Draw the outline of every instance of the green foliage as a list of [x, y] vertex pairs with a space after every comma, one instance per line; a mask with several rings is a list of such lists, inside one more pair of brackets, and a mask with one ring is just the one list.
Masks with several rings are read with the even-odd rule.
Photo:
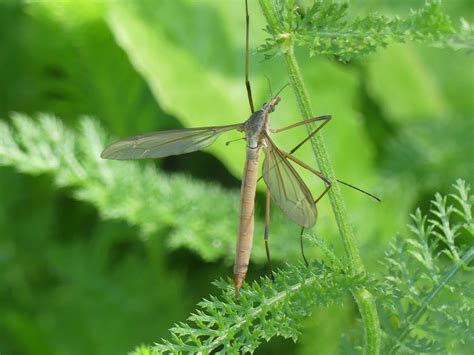
[[125, 134], [133, 130], [150, 130], [157, 127], [152, 123], [156, 115], [165, 115], [154, 102], [152, 95], [144, 80], [136, 74], [126, 55], [114, 40], [112, 34], [103, 18], [105, 3], [80, 0], [72, 2], [38, 1], [33, 2], [17, 1], [0, 5], [2, 42], [3, 46], [0, 71], [3, 82], [12, 84], [1, 89], [0, 114], [5, 118], [12, 110], [33, 114], [38, 111], [45, 112], [53, 112], [64, 120], [69, 122], [84, 114], [99, 117], [114, 132]]
[[[199, 298], [211, 292], [209, 282], [218, 275], [229, 275], [234, 248], [238, 210], [238, 181], [244, 161], [240, 142], [224, 147], [224, 139], [202, 153], [154, 163], [169, 170], [185, 171], [189, 176], [168, 173], [154, 166], [102, 161], [98, 155], [108, 141], [102, 128], [118, 137], [160, 129], [235, 123], [246, 119], [249, 112], [243, 83], [244, 37], [243, 0], [111, 1], [18, 1], [0, 2], [0, 279], [0, 352], [30, 354], [107, 354], [123, 352], [141, 343], [148, 344], [166, 335], [168, 327], [185, 316]], [[445, 191], [457, 175], [473, 181], [474, 169], [470, 162], [474, 80], [473, 55], [434, 48], [395, 45], [347, 65], [317, 57], [302, 56], [298, 59], [315, 114], [332, 114], [333, 120], [323, 132], [338, 177], [382, 196], [383, 204], [375, 204], [351, 190], [343, 190], [365, 265], [376, 271], [386, 241], [403, 225], [414, 205], [424, 206], [434, 191]], [[336, 59], [344, 59], [342, 44], [347, 44], [347, 58], [355, 58], [383, 42], [399, 42], [379, 29], [370, 35], [375, 39], [366, 46], [357, 35], [367, 21], [406, 25], [410, 16], [423, 30], [417, 33], [409, 29], [407, 40], [456, 49], [472, 49], [472, 4], [470, 0], [445, 1], [442, 6], [453, 19], [461, 17], [461, 29], [451, 32], [453, 27], [435, 2], [400, 20], [395, 15], [406, 13], [408, 2], [380, 1], [352, 2], [346, 11], [337, 3], [302, 0], [297, 3], [311, 5], [293, 11], [282, 9], [283, 22], [292, 21], [297, 46], [315, 46], [314, 54], [335, 50]], [[358, 331], [348, 342], [348, 351], [363, 341], [352, 302], [305, 314], [298, 326], [298, 345], [275, 336], [270, 343], [258, 338], [262, 354], [282, 353], [335, 353], [336, 340], [350, 325]], [[250, 77], [257, 106], [269, 98], [265, 74], [270, 77], [274, 91], [288, 80], [278, 60], [264, 61], [254, 48], [265, 40], [264, 23], [257, 1], [250, 1]], [[319, 248], [305, 248], [309, 261], [321, 254], [332, 267], [316, 265], [312, 270], [344, 283], [336, 272], [345, 268], [328, 199], [318, 203], [317, 237], [310, 237]], [[273, 261], [292, 260], [298, 252], [297, 230], [277, 210], [273, 209], [270, 236]], [[428, 308], [403, 342], [414, 347], [433, 338], [432, 323], [424, 323], [427, 314], [436, 319], [436, 326], [453, 327], [465, 340], [467, 328]], [[285, 89], [278, 110], [271, 117], [275, 129], [295, 122], [299, 115], [290, 89]], [[387, 308], [389, 342], [402, 334], [399, 318], [409, 317], [408, 310], [393, 313], [386, 300], [391, 295], [375, 293]], [[432, 301], [462, 304], [445, 289], [453, 286], [469, 300], [472, 296], [457, 279], [465, 274], [458, 272]], [[258, 219], [251, 273], [263, 274], [262, 224]], [[287, 150], [303, 138], [305, 132], [296, 130], [276, 136], [279, 146]], [[230, 190], [196, 181], [196, 177], [221, 182], [221, 170], [232, 177], [236, 189]], [[303, 176], [315, 195], [321, 189], [318, 180]], [[297, 156], [313, 166], [312, 153], [303, 148]], [[454, 265], [444, 253], [436, 259], [436, 266]], [[336, 16], [324, 10], [332, 6], [342, 11]], [[465, 242], [463, 235], [453, 240], [456, 248]], [[319, 37], [331, 29], [337, 37]], [[229, 290], [227, 285], [218, 299], [221, 303]], [[445, 346], [445, 334], [433, 346]], [[149, 346], [140, 347], [143, 353], [154, 352]], [[319, 6], [313, 17], [306, 16], [311, 9]], [[443, 23], [447, 25], [438, 33], [435, 27]], [[80, 119], [85, 114], [101, 120]], [[34, 112], [52, 112], [56, 118]], [[289, 265], [285, 273], [300, 268]], [[372, 13], [383, 10], [386, 17]], [[9, 116], [11, 111], [27, 113]], [[342, 294], [335, 290], [337, 302]], [[456, 349], [455, 343], [444, 348]]]
[[[459, 154], [459, 150], [468, 151], [472, 149], [471, 133], [474, 129], [474, 120], [470, 117], [457, 116], [456, 125], [449, 121], [443, 120], [435, 122], [430, 122], [423, 120], [409, 124], [399, 131], [398, 135], [390, 140], [387, 145], [387, 160], [383, 162], [387, 175], [398, 174], [409, 179], [411, 174], [419, 177], [419, 181], [413, 181], [413, 184], [419, 184], [419, 190], [432, 191], [438, 186], [447, 186], [451, 180], [457, 176], [463, 176], [469, 181], [474, 181], [474, 167], [470, 160]], [[446, 141], [442, 147], [436, 143], [442, 141], [445, 136], [458, 137], [455, 141]], [[437, 167], [452, 167], [446, 171]], [[410, 167], [407, 169], [407, 162]]]
[[[275, 283], [265, 278], [244, 288], [240, 299], [236, 301], [231, 283], [220, 280], [214, 283], [221, 291], [220, 297], [212, 296], [198, 304], [198, 309], [188, 318], [188, 322], [175, 325], [171, 330], [171, 341], [166, 340], [152, 348], [155, 353], [210, 353], [214, 351], [225, 353], [252, 352], [263, 342], [277, 336], [298, 339], [304, 319], [310, 316], [315, 305], [325, 307], [335, 304], [341, 304], [348, 292], [365, 289], [378, 297], [384, 329], [387, 337], [383, 353], [392, 353], [403, 345], [403, 350], [415, 353], [426, 352], [446, 352], [470, 348], [474, 345], [473, 331], [474, 299], [471, 291], [474, 284], [467, 277], [472, 270], [467, 267], [474, 257], [472, 242], [474, 235], [474, 221], [472, 217], [473, 196], [463, 180], [458, 180], [456, 184], [457, 194], [450, 195], [452, 204], [448, 204], [447, 197], [436, 194], [431, 211], [432, 217], [423, 216], [419, 208], [412, 216], [414, 224], [410, 226], [411, 237], [404, 239], [397, 235], [383, 263], [387, 268], [385, 279], [382, 284], [362, 275], [352, 276], [323, 241], [312, 236], [307, 238], [323, 249], [331, 267], [319, 263], [307, 268], [304, 264], [288, 265], [286, 269], [278, 271]], [[135, 354], [146, 354], [150, 349], [136, 349]], [[458, 275], [464, 268], [465, 274]]]
[[447, 196], [442, 197], [439, 193], [435, 195], [429, 217], [422, 215], [420, 208], [412, 215], [413, 224], [409, 226], [412, 235], [408, 238], [397, 237], [391, 245], [384, 264], [387, 268], [386, 280], [392, 291], [382, 304], [383, 325], [387, 336], [384, 353], [394, 353], [399, 349], [404, 352], [415, 353], [435, 352], [440, 353], [460, 352], [474, 347], [474, 298], [472, 292], [474, 285], [472, 278], [472, 267], [467, 267], [474, 257], [474, 220], [472, 216], [472, 207], [474, 196], [463, 180], [458, 180], [455, 186], [457, 192], [450, 195], [449, 204]]
[[392, 18], [374, 13], [364, 17], [350, 18], [348, 13], [349, 7], [349, 2], [332, 2], [320, 0], [316, 0], [309, 6], [296, 6], [296, 1], [276, 1], [280, 25], [275, 29], [267, 26], [266, 30], [272, 36], [260, 49], [265, 52], [272, 52], [271, 56], [288, 49], [287, 41], [292, 38], [296, 44], [309, 49], [310, 57], [319, 54], [330, 56], [342, 62], [346, 62], [377, 50], [381, 47], [386, 47], [389, 43], [420, 42], [435, 46], [448, 47], [456, 49], [473, 49], [474, 38], [472, 27], [469, 23], [463, 20], [459, 33], [456, 32], [449, 18], [442, 10], [440, 1], [427, 2], [421, 9], [411, 11], [409, 15], [404, 19], [397, 17]]
[[180, 323], [171, 329], [172, 341], [164, 341], [153, 348], [158, 353], [201, 353], [208, 354], [214, 351], [226, 353], [252, 352], [264, 341], [268, 341], [277, 335], [296, 341], [301, 332], [302, 320], [311, 314], [314, 306], [327, 306], [340, 303], [346, 297], [348, 292], [366, 288], [375, 293], [381, 292], [377, 284], [366, 276], [351, 276], [348, 269], [332, 269], [321, 264], [308, 267], [303, 264], [288, 265], [286, 269], [277, 271], [275, 282], [265, 279], [243, 288], [240, 300], [234, 300], [234, 289], [231, 283], [220, 280], [214, 283], [223, 292], [219, 297], [211, 296], [209, 300], [204, 300], [198, 304], [199, 309], [188, 318], [188, 323]]

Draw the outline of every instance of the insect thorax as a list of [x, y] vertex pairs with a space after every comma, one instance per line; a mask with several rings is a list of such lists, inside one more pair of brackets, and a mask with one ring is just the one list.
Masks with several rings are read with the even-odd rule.
[[247, 142], [247, 146], [255, 149], [258, 145], [262, 135], [262, 133], [266, 127], [268, 114], [266, 110], [260, 109], [252, 114], [249, 119], [245, 123], [245, 131]]

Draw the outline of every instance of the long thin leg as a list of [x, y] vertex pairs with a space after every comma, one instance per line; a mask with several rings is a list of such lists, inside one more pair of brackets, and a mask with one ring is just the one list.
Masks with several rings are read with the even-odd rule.
[[[331, 181], [319, 172], [309, 166], [291, 155], [297, 150], [305, 143], [309, 140], [323, 128], [331, 119], [331, 115], [326, 115], [324, 116], [320, 116], [301, 121], [292, 125], [279, 129], [272, 131], [274, 133], [278, 133], [298, 126], [318, 121], [325, 121], [312, 132], [302, 141], [293, 148], [288, 153], [281, 151], [287, 158], [292, 160], [301, 166], [309, 170], [323, 180], [327, 185], [327, 186], [323, 192], [314, 202], [316, 204], [328, 191], [331, 186]], [[306, 265], [309, 266], [309, 264], [304, 253], [303, 233], [305, 228], [302, 226], [300, 233], [300, 244], [301, 254]]]
[[[297, 127], [303, 125], [309, 124], [318, 121], [326, 121], [320, 126], [316, 129], [316, 131], [311, 133], [309, 137], [311, 137], [319, 131], [326, 123], [330, 121], [332, 117], [329, 115], [325, 115], [321, 116], [318, 116], [310, 118], [282, 128], [272, 130], [272, 133], [279, 133], [283, 131]], [[303, 143], [307, 141], [310, 138], [306, 138], [304, 142]]]
[[[325, 189], [321, 194], [314, 202], [316, 204], [320, 201], [323, 196], [328, 192], [332, 185], [329, 179], [314, 169], [290, 154], [280, 150], [281, 153], [291, 160], [310, 171], [324, 181], [327, 185]], [[303, 258], [306, 265], [309, 266], [309, 264], [306, 258], [304, 253], [303, 242], [303, 236], [304, 228], [303, 226], [300, 232], [300, 241], [301, 253]]]
[[297, 150], [305, 143], [308, 141], [316, 134], [331, 120], [331, 116], [324, 116], [322, 117], [327, 117], [325, 121], [318, 127], [312, 132], [302, 141], [300, 143], [290, 150], [290, 154], [292, 154]]
[[[302, 141], [292, 148], [289, 153], [283, 152], [282, 153], [292, 160], [296, 162], [300, 165], [306, 168], [322, 179], [328, 185], [321, 195], [314, 201], [315, 204], [326, 194], [331, 186], [331, 182], [325, 177], [321, 174], [308, 166], [291, 155], [297, 150], [305, 143], [309, 140], [331, 120], [331, 115], [325, 116], [320, 116], [301, 121], [295, 124], [279, 129], [271, 131], [274, 133], [278, 133], [282, 131], [296, 127], [301, 125], [311, 123], [317, 121], [325, 121], [312, 132]], [[337, 179], [338, 182], [361, 192], [371, 197], [380, 202], [381, 200], [377, 197], [370, 193], [351, 184], [345, 182], [341, 180]], [[300, 243], [301, 253], [304, 261], [307, 266], [309, 266], [309, 264], [304, 253], [303, 233], [305, 228], [303, 226], [300, 232]], [[262, 178], [261, 176], [259, 180]]]
[[[289, 151], [290, 156], [299, 149], [302, 145], [308, 141], [317, 133], [331, 120], [331, 115], [326, 115], [324, 116], [320, 116], [311, 118], [283, 128], [271, 131], [274, 133], [278, 133], [282, 131], [296, 127], [301, 125], [324, 120], [324, 122], [312, 132], [308, 136]], [[380, 198], [354, 185], [338, 179], [336, 181], [346, 186], [356, 190], [376, 200], [376, 201], [381, 202]]]
[[378, 197], [356, 186], [338, 179], [336, 179], [337, 181], [338, 182], [344, 185], [360, 192], [374, 199], [379, 202], [383, 201]]
[[245, 82], [248, 98], [251, 111], [253, 113], [255, 112], [254, 107], [252, 95], [251, 87], [249, 79], [249, 21], [248, 4], [248, 0], [245, 0], [246, 23], [246, 39], [245, 60]]
[[[310, 166], [299, 159], [295, 157], [291, 154], [280, 149], [279, 150], [279, 151], [282, 155], [291, 160], [302, 167], [308, 170], [321, 179], [327, 186], [323, 192], [314, 202], [316, 204], [328, 191], [331, 188], [332, 184], [330, 180], [320, 172], [316, 170]], [[263, 178], [261, 177], [256, 181], [259, 181]]]
[[[275, 133], [277, 133], [300, 125], [309, 123], [321, 120], [326, 120], [318, 127], [312, 132], [301, 142], [291, 149], [289, 153], [286, 153], [288, 158], [291, 159], [293, 153], [297, 150], [320, 130], [327, 123], [331, 120], [331, 116], [319, 116], [302, 121], [284, 128], [273, 131]], [[338, 179], [335, 179], [340, 183], [352, 188], [373, 198], [379, 202], [381, 201], [378, 197], [362, 189]], [[300, 243], [301, 253], [304, 261], [307, 266], [309, 266], [309, 264], [304, 253], [303, 233], [305, 228], [303, 226], [300, 232]], [[329, 184], [323, 192], [314, 202], [316, 204], [328, 191], [331, 185]], [[327, 183], [329, 180], [322, 179]], [[322, 178], [321, 175], [315, 174], [319, 177]], [[292, 160], [296, 162], [293, 158]]]
[[[291, 154], [280, 149], [279, 151], [287, 158], [291, 160], [302, 167], [308, 170], [325, 182], [330, 188], [331, 184], [331, 181], [325, 176], [321, 173], [302, 161]], [[315, 202], [319, 201], [321, 197], [319, 197]], [[322, 193], [325, 194], [326, 190]]]
[[[296, 146], [288, 153], [280, 150], [287, 158], [291, 160], [310, 171], [317, 176], [323, 180], [327, 185], [325, 189], [321, 194], [314, 202], [316, 204], [320, 201], [323, 196], [328, 192], [332, 185], [329, 179], [320, 173], [292, 155], [295, 151], [311, 137], [319, 131], [330, 119], [326, 121], [314, 131], [304, 140]], [[355, 189], [361, 192], [370, 196], [380, 202], [379, 198], [361, 189], [350, 184], [344, 182], [340, 180], [336, 180], [345, 185]], [[303, 237], [304, 227], [302, 227], [300, 234], [300, 239], [301, 253], [303, 258], [306, 265], [309, 266], [309, 264], [306, 258], [304, 253], [303, 242]]]
[[309, 266], [309, 264], [305, 256], [304, 252], [303, 233], [305, 228], [303, 227], [302, 226], [300, 233], [300, 240], [301, 254], [306, 265], [307, 266]]
[[[272, 130], [272, 133], [277, 133], [302, 125], [318, 121], [325, 121], [301, 142], [296, 146], [288, 153], [284, 152], [285, 154], [290, 155], [291, 155], [312, 137], [321, 129], [323, 128], [325, 124], [329, 122], [331, 120], [331, 116], [329, 115], [325, 115], [323, 116], [319, 116], [308, 119], [286, 127], [280, 129]], [[261, 175], [257, 181], [259, 182], [263, 177]]]
[[269, 270], [269, 275], [271, 280], [274, 280], [274, 276], [273, 274], [271, 261], [269, 245], [269, 235], [270, 213], [270, 201], [271, 203], [270, 195], [270, 191], [267, 187], [266, 194], [266, 200], [265, 219], [264, 240], [268, 266]]

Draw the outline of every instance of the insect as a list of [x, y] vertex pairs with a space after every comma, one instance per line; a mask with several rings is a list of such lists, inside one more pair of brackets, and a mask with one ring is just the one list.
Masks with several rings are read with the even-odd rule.
[[[320, 130], [330, 120], [332, 116], [321, 116], [308, 119], [283, 128], [274, 130], [269, 127], [269, 117], [281, 100], [278, 93], [258, 110], [254, 110], [251, 88], [248, 76], [249, 26], [248, 4], [245, 0], [246, 22], [245, 83], [250, 107], [252, 114], [245, 122], [230, 125], [182, 129], [154, 132], [127, 138], [111, 144], [102, 152], [101, 157], [105, 159], [121, 160], [152, 159], [193, 152], [210, 145], [225, 132], [236, 130], [245, 134], [246, 146], [246, 158], [241, 189], [241, 198], [239, 230], [234, 267], [234, 281], [236, 297], [238, 297], [248, 269], [254, 231], [254, 203], [259, 172], [258, 165], [260, 152], [264, 150], [265, 156], [263, 164], [263, 178], [267, 186], [265, 223], [265, 246], [271, 274], [270, 254], [268, 244], [268, 234], [270, 197], [281, 208], [288, 218], [303, 228], [310, 228], [315, 224], [317, 216], [316, 202], [324, 196], [331, 186], [331, 182], [320, 173], [292, 155], [298, 148]], [[323, 122], [306, 139], [289, 152], [285, 152], [277, 147], [269, 135], [287, 130], [291, 128], [317, 121]], [[289, 161], [293, 162], [310, 171], [323, 180], [327, 187], [315, 201], [310, 191]]]
[[[278, 149], [268, 134], [273, 131], [268, 128], [269, 114], [273, 112], [280, 101], [280, 97], [276, 96], [268, 103], [264, 104], [262, 108], [254, 112], [246, 122], [224, 126], [193, 128], [154, 132], [127, 138], [111, 144], [102, 152], [101, 157], [105, 159], [120, 160], [152, 159], [193, 152], [210, 145], [224, 132], [235, 130], [245, 133], [246, 143], [246, 159], [241, 190], [241, 201], [239, 231], [234, 268], [234, 281], [237, 297], [247, 272], [252, 244], [254, 228], [254, 202], [258, 176], [259, 153], [263, 149], [265, 153], [265, 159], [263, 165], [263, 178], [268, 188], [266, 222], [268, 226], [270, 194], [274, 201], [292, 221], [301, 226], [307, 228], [312, 227], [316, 221], [316, 206], [311, 193], [292, 165], [286, 159], [290, 159], [313, 172], [324, 180], [329, 185], [320, 197], [326, 192], [331, 185], [329, 181], [316, 171], [290, 154]], [[331, 116], [323, 116], [297, 123], [301, 125], [313, 121], [329, 120]], [[268, 228], [266, 228], [265, 239], [266, 250], [269, 258], [268, 239]], [[273, 132], [277, 132], [291, 128], [297, 125], [293, 125]]]

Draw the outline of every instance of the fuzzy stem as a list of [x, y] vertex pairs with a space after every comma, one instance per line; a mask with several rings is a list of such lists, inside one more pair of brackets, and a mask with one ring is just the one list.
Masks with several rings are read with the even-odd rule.
[[[321, 134], [312, 137], [311, 141], [314, 154], [322, 172], [332, 183], [332, 187], [329, 191], [329, 197], [346, 253], [348, 266], [354, 274], [365, 273], [365, 269], [360, 256], [353, 230], [350, 224], [347, 212], [333, 168]], [[272, 34], [284, 40], [281, 49], [291, 83], [303, 118], [309, 118], [314, 116], [308, 95], [298, 63], [294, 54], [292, 33], [282, 33], [282, 27], [279, 23], [279, 18], [274, 1], [270, 0], [258, 0], [269, 25]], [[372, 295], [366, 290], [353, 291], [353, 295], [358, 305], [365, 329], [365, 354], [379, 354], [381, 334], [375, 301]], [[311, 125], [307, 125], [308, 133], [315, 129]]]

